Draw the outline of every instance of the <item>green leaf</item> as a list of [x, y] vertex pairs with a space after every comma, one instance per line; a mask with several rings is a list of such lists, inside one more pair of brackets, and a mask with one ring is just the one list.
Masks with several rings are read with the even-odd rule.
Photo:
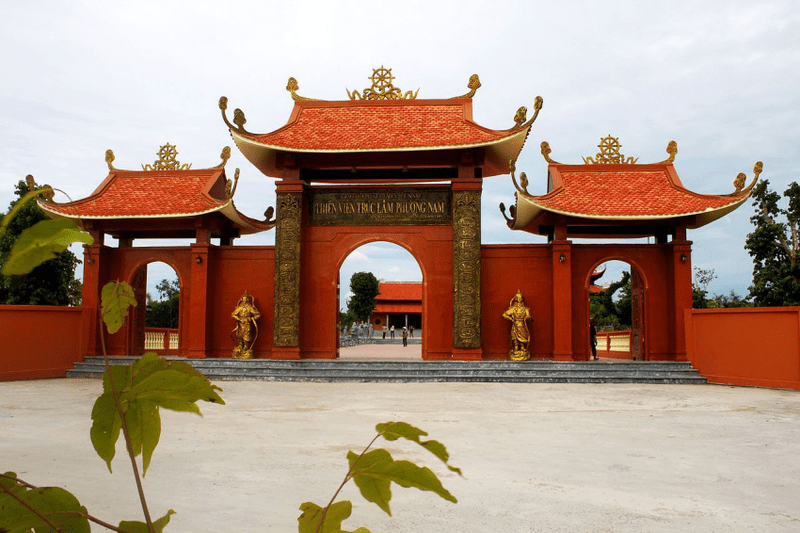
[[438, 458], [452, 471], [462, 476], [461, 469], [453, 466], [448, 463], [449, 459], [449, 454], [443, 444], [439, 441], [433, 440], [422, 441], [419, 437], [428, 435], [428, 433], [416, 427], [401, 421], [376, 424], [376, 431], [380, 434], [387, 440], [394, 441], [401, 437], [420, 445]]
[[374, 503], [391, 516], [391, 512], [389, 504], [391, 497], [390, 479], [380, 475], [372, 475], [372, 468], [379, 473], [385, 470], [393, 461], [390, 453], [384, 449], [376, 449], [364, 454], [360, 457], [352, 451], [348, 452], [347, 458], [349, 462], [353, 480], [366, 500]]
[[161, 420], [157, 405], [154, 402], [143, 401], [138, 402], [141, 410], [140, 418], [142, 439], [143, 475], [145, 475], [148, 468], [154, 451], [160, 439], [161, 427]]
[[128, 313], [129, 307], [137, 305], [132, 287], [125, 282], [113, 281], [106, 284], [103, 288], [101, 294], [101, 315], [107, 329], [110, 334], [114, 334], [121, 328]]
[[92, 417], [93, 423], [90, 432], [91, 441], [95, 450], [100, 457], [105, 461], [110, 472], [112, 471], [111, 463], [115, 455], [116, 443], [120, 435], [121, 423], [121, 417], [117, 410], [115, 401], [112, 393], [109, 391], [104, 393], [96, 400], [92, 412]]
[[111, 364], [107, 370], [103, 373], [103, 392], [112, 393], [111, 378], [112, 378], [117, 391], [119, 392], [130, 386], [129, 382], [130, 378], [130, 373], [131, 367], [127, 365]]
[[110, 470], [121, 428], [121, 417], [117, 411], [112, 392], [110, 377], [113, 379], [125, 417], [134, 457], [142, 455], [143, 476], [147, 471], [161, 435], [160, 407], [174, 410], [202, 414], [195, 402], [202, 400], [221, 404], [225, 403], [216, 391], [222, 391], [202, 374], [186, 363], [171, 362], [153, 353], [147, 353], [131, 365], [111, 365], [104, 375], [104, 393], [96, 401], [92, 416], [93, 422], [91, 433], [92, 442], [99, 456], [105, 460]]
[[[319, 533], [371, 533], [367, 528], [361, 527], [352, 532], [348, 532], [342, 529], [341, 523], [345, 520], [350, 517], [352, 509], [352, 503], [346, 500], [332, 504], [325, 515], [325, 522]], [[322, 518], [323, 508], [311, 502], [305, 502], [300, 507], [302, 513], [298, 519], [298, 533], [315, 533], [318, 531], [319, 523]]]
[[[30, 488], [6, 477], [0, 485], [0, 531], [13, 533], [22, 532], [29, 533], [33, 529], [38, 533], [49, 533], [54, 531], [49, 525], [47, 521], [51, 522], [62, 531], [73, 533], [90, 533], [89, 521], [85, 517], [87, 510], [80, 504], [76, 497], [64, 489], [55, 487]], [[38, 515], [29, 509], [34, 508]]]
[[457, 499], [448, 491], [444, 488], [435, 473], [426, 467], [421, 467], [409, 461], [401, 460], [403, 461], [395, 461], [384, 470], [370, 472], [371, 475], [384, 475], [396, 483], [406, 488], [413, 487], [421, 490], [434, 492], [442, 498], [453, 503], [457, 503]]
[[72, 220], [60, 218], [58, 219], [41, 221], [24, 231], [15, 242], [2, 269], [2, 275], [21, 275], [26, 274], [42, 263], [55, 257], [59, 253], [65, 251], [72, 243], [79, 242], [90, 244], [94, 242], [92, 236], [79, 229]]
[[413, 487], [420, 490], [433, 492], [446, 500], [456, 503], [456, 498], [444, 488], [435, 473], [426, 467], [421, 467], [409, 461], [394, 461], [388, 451], [380, 448], [364, 454], [360, 459], [353, 451], [348, 453], [352, 477], [365, 499], [374, 503], [391, 516], [389, 502], [391, 498], [390, 481], [404, 487]]
[[[134, 533], [149, 533], [148, 525], [144, 522], [138, 521], [120, 521], [118, 528], [130, 531]], [[169, 522], [171, 516], [176, 513], [174, 510], [170, 509], [165, 516], [153, 522], [153, 525], [156, 533], [162, 533], [164, 529]]]

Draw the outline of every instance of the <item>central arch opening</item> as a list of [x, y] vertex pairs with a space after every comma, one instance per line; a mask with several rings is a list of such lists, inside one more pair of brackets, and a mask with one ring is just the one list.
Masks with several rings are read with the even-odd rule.
[[[339, 271], [338, 293], [339, 319], [338, 328], [340, 332], [338, 356], [343, 359], [385, 360], [392, 359], [421, 359], [423, 342], [425, 318], [423, 314], [424, 305], [423, 274], [419, 264], [412, 254], [399, 245], [384, 241], [376, 241], [358, 247], [345, 258]], [[370, 273], [378, 282], [379, 293], [375, 299], [377, 304], [367, 319], [354, 317], [351, 311], [353, 294], [351, 287], [352, 276], [358, 273]]]
[[[617, 260], [610, 260], [597, 265], [590, 274], [588, 288], [589, 302], [590, 342], [595, 342], [595, 350], [590, 356], [594, 355], [602, 359], [617, 360], [642, 360], [646, 359], [644, 316], [644, 279], [638, 269], [628, 262]], [[595, 331], [594, 335], [590, 332], [593, 326]]]

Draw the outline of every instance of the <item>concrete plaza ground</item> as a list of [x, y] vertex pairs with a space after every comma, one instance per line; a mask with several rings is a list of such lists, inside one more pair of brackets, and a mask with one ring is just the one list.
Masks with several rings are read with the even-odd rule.
[[[345, 474], [347, 450], [360, 451], [373, 437], [375, 423], [401, 419], [424, 429], [448, 446], [453, 464], [463, 469], [463, 479], [447, 471], [434, 458], [412, 444], [385, 443], [397, 460], [405, 457], [432, 468], [460, 502], [453, 505], [430, 493], [393, 486], [392, 519], [364, 500], [350, 484], [340, 497], [354, 501], [353, 517], [343, 525], [349, 531], [363, 525], [377, 532], [661, 532], [800, 531], [800, 393], [713, 385], [548, 385], [472, 383], [329, 383], [220, 382], [227, 405], [200, 405], [205, 417], [162, 411], [163, 433], [144, 483], [152, 511], [158, 517], [171, 507], [177, 512], [166, 532], [295, 532], [301, 502], [327, 503]], [[111, 522], [141, 517], [130, 467], [120, 445], [112, 476], [94, 452], [89, 441], [91, 407], [101, 388], [100, 380], [64, 379], [0, 383], [0, 468], [37, 485], [59, 485], [71, 490], [94, 515]]]

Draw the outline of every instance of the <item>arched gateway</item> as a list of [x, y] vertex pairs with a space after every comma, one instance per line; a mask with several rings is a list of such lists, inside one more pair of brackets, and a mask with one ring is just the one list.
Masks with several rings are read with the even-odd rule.
[[[523, 292], [532, 314], [530, 356], [563, 360], [588, 359], [588, 278], [594, 267], [607, 257], [623, 259], [641, 271], [645, 322], [642, 342], [644, 359], [685, 359], [683, 312], [692, 306], [690, 246], [685, 229], [698, 227], [735, 209], [749, 197], [751, 186], [725, 196], [698, 195], [684, 190], [670, 160], [654, 165], [638, 165], [621, 159], [610, 137], [601, 142], [601, 154], [580, 166], [554, 163], [544, 142], [542, 151], [549, 163], [547, 195], [529, 196], [525, 178], [517, 185], [517, 200], [508, 222], [510, 228], [549, 236], [547, 244], [482, 245], [480, 200], [483, 179], [509, 173], [509, 163], [517, 159], [543, 102], [537, 96], [530, 121], [525, 108], [518, 109], [512, 128], [500, 131], [482, 127], [472, 121], [472, 98], [481, 82], [473, 75], [464, 97], [423, 101], [394, 87], [391, 70], [375, 69], [372, 88], [352, 92], [348, 101], [319, 101], [297, 95], [297, 81], [288, 80], [294, 106], [287, 124], [267, 135], [246, 131], [244, 113], [237, 109], [229, 122], [226, 97], [220, 100], [221, 114], [239, 150], [265, 175], [278, 178], [275, 219], [261, 222], [247, 218], [233, 207], [234, 187], [221, 166], [204, 172], [178, 166], [121, 172], [110, 166], [111, 174], [90, 198], [67, 204], [39, 202], [50, 215], [76, 218], [95, 235], [95, 244], [87, 248], [83, 302], [90, 310], [85, 327], [92, 353], [98, 352], [97, 307], [100, 286], [109, 279], [127, 279], [141, 261], [166, 260], [182, 278], [180, 355], [192, 357], [231, 357], [231, 311], [246, 290], [262, 314], [253, 348], [254, 357], [291, 359], [336, 358], [336, 329], [324, 326], [337, 322], [337, 270], [346, 256], [359, 245], [378, 239], [398, 244], [413, 253], [423, 272], [423, 359], [507, 359], [509, 327], [501, 315], [518, 289]], [[140, 237], [193, 236], [197, 242], [188, 247], [134, 248], [131, 240]], [[576, 245], [569, 238], [655, 236], [654, 245]], [[233, 246], [233, 239], [243, 233], [270, 229], [275, 225], [275, 247]], [[125, 339], [133, 336], [125, 329], [110, 340], [113, 353], [126, 353]], [[105, 233], [120, 237], [120, 248], [105, 247], [102, 238]]]

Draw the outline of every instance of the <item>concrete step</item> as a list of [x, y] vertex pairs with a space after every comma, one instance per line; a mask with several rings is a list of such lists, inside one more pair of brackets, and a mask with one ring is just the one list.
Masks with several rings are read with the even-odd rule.
[[[459, 361], [373, 361], [309, 360], [291, 361], [259, 359], [249, 360], [168, 358], [189, 363], [211, 380], [315, 381], [321, 382], [500, 382], [555, 383], [707, 383], [688, 362], [560, 362], [541, 360], [520, 362], [502, 361], [465, 362]], [[101, 377], [104, 370], [103, 357], [87, 357], [84, 362], [74, 364], [75, 368], [67, 371], [68, 377]], [[130, 364], [137, 357], [112, 357], [112, 364]]]

